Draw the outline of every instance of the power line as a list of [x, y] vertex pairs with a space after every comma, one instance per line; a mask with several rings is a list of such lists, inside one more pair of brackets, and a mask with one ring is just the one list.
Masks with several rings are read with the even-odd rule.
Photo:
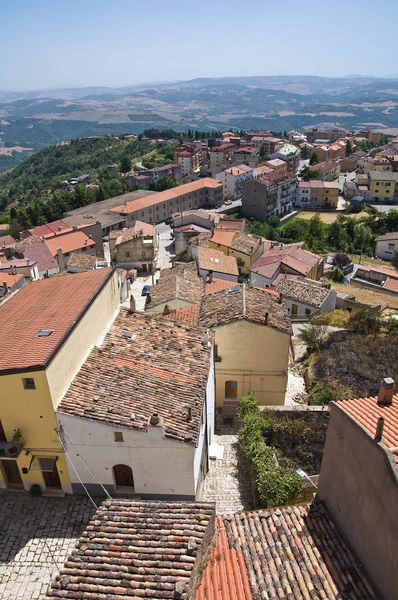
[[99, 508], [94, 501], [80, 477], [66, 449], [62, 440], [61, 435], [60, 438], [60, 442], [63, 447], [65, 454], [69, 460], [74, 471], [76, 475], [83, 487], [86, 493], [97, 510], [99, 509]]

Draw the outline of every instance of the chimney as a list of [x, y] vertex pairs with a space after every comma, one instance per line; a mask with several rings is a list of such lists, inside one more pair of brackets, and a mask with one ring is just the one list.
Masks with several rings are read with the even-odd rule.
[[129, 312], [130, 314], [134, 313], [136, 309], [136, 305], [135, 300], [133, 294], [131, 294], [130, 297], [130, 307]]
[[60, 271], [64, 271], [66, 266], [65, 263], [65, 259], [61, 248], [57, 248], [57, 259]]
[[190, 407], [186, 407], [186, 418], [187, 422], [191, 421], [192, 419], [192, 408]]
[[149, 420], [149, 424], [152, 426], [156, 426], [159, 425], [160, 421], [160, 419], [158, 413], [153, 413], [150, 418]]
[[5, 296], [8, 292], [8, 287], [7, 282], [3, 281], [4, 294]]
[[203, 336], [202, 342], [203, 346], [207, 347], [210, 344], [209, 331], [210, 330], [206, 329]]
[[171, 311], [169, 307], [167, 303], [164, 307], [163, 311], [163, 315], [168, 315], [172, 312]]
[[77, 231], [77, 229], [78, 229], [76, 225], [73, 225], [73, 231]]
[[212, 283], [213, 277], [213, 270], [210, 270], [208, 273], [208, 278], [207, 282], [210, 283]]
[[392, 404], [392, 399], [395, 392], [395, 382], [392, 378], [388, 377], [382, 380], [379, 391], [378, 395], [377, 404], [380, 406], [388, 406]]
[[384, 419], [381, 417], [379, 417], [377, 423], [376, 432], [374, 440], [377, 442], [380, 442], [382, 438], [384, 426]]
[[270, 313], [266, 312], [265, 311], [264, 321], [264, 325], [268, 325], [268, 314]]

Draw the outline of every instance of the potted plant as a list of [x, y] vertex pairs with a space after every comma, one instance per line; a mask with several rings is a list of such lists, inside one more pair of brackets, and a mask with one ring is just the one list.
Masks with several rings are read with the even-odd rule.
[[15, 457], [17, 456], [18, 452], [18, 448], [15, 446], [13, 446], [9, 448], [9, 452], [10, 456]]
[[18, 428], [14, 433], [12, 440], [13, 442], [17, 442], [21, 439], [22, 435], [21, 430]]

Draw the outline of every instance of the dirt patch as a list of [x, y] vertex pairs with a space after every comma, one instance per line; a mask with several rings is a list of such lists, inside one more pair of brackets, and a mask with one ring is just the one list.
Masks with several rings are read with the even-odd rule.
[[360, 302], [371, 305], [380, 305], [384, 306], [387, 305], [398, 310], [398, 293], [396, 296], [368, 289], [361, 288], [348, 284], [337, 284], [331, 281], [332, 288], [339, 291], [355, 296], [355, 299]]
[[322, 222], [328, 224], [335, 222], [339, 215], [348, 216], [355, 218], [353, 219], [358, 219], [369, 215], [365, 212], [358, 213], [356, 214], [344, 215], [344, 213], [338, 212], [326, 212], [304, 211], [300, 211], [296, 217], [306, 219], [311, 219], [315, 214], [319, 215]]

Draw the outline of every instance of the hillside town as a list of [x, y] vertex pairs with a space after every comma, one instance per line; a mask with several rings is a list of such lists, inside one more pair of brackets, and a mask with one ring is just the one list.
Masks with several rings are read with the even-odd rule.
[[[198, 600], [320, 599], [397, 600], [398, 405], [396, 348], [398, 341], [398, 139], [376, 131], [309, 128], [301, 132], [225, 131], [217, 138], [183, 140], [152, 136], [147, 140], [154, 148], [171, 146], [175, 161], [146, 169], [138, 156], [124, 174], [129, 192], [66, 210], [61, 218], [15, 232], [8, 221], [0, 225], [0, 329], [3, 345], [0, 355], [0, 597], [5, 600], [23, 599], [120, 600], [127, 598]], [[62, 182], [67, 194], [75, 194], [79, 186], [98, 186], [88, 176]]]

